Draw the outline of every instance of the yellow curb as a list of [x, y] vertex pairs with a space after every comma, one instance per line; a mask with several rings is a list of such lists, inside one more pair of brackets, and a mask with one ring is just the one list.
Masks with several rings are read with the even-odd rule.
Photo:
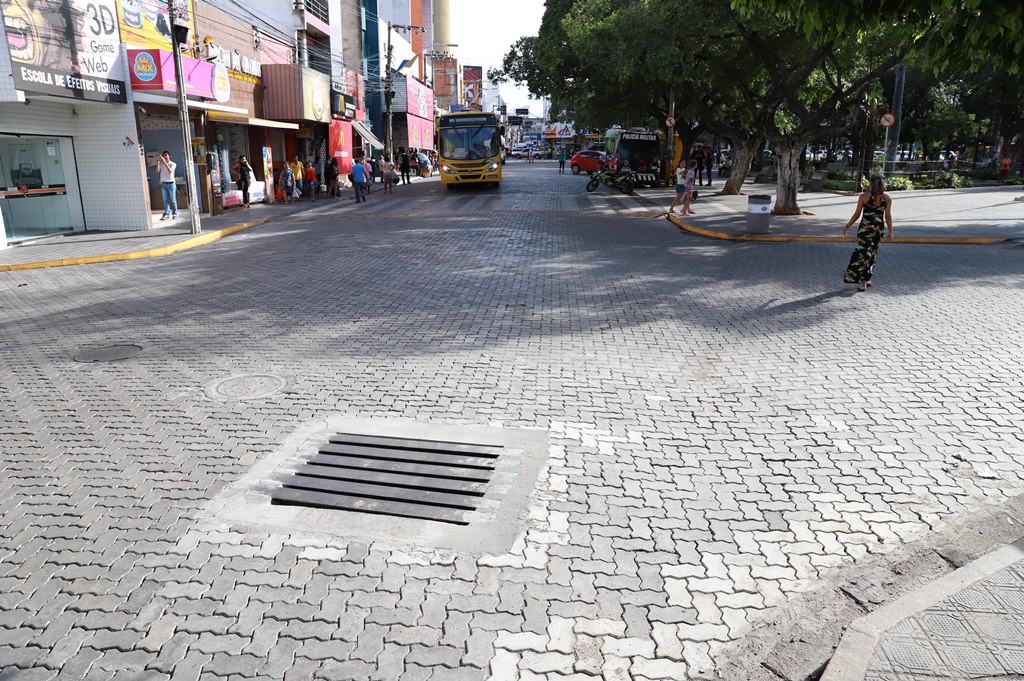
[[159, 257], [198, 247], [250, 228], [266, 223], [269, 218], [260, 219], [209, 232], [165, 246], [144, 250], [95, 256], [89, 256], [25, 263], [0, 265], [0, 272], [4, 272], [101, 263]]
[[[672, 214], [668, 214], [668, 219], [683, 230], [706, 237], [717, 239], [735, 241], [766, 242], [844, 242], [851, 243], [856, 241], [856, 237], [846, 237], [779, 235], [735, 234], [698, 227], [689, 224]], [[959, 238], [955, 237], [894, 237], [889, 243], [938, 244], [965, 245], [985, 245], [1003, 242], [1007, 240], [1000, 237]]]

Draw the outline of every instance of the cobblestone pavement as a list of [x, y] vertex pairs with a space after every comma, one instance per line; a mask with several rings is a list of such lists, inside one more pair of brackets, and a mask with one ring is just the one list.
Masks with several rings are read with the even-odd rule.
[[[2, 679], [511, 679], [560, 681], [706, 678], [760, 620], [794, 594], [816, 588], [855, 561], [927, 534], [953, 517], [1024, 492], [1021, 248], [1011, 247], [882, 246], [873, 290], [855, 295], [839, 283], [850, 252], [843, 244], [731, 244], [685, 235], [643, 205], [582, 192], [583, 179], [557, 175], [550, 164], [510, 165], [502, 190], [447, 193], [431, 182], [327, 216], [277, 221], [173, 258], [7, 274], [0, 278], [0, 663]], [[292, 533], [246, 530], [200, 518], [209, 503], [310, 420], [340, 415], [546, 429], [551, 447], [529, 507], [528, 530], [508, 552], [482, 556]], [[212, 381], [255, 372], [289, 377], [289, 389], [259, 400], [217, 401], [203, 391]], [[86, 364], [71, 360], [84, 347], [139, 344], [142, 354], [122, 362]]]
[[1018, 562], [903, 621], [885, 633], [876, 648], [865, 676], [865, 681], [930, 681], [970, 679], [1011, 679], [1024, 677], [1024, 562]]

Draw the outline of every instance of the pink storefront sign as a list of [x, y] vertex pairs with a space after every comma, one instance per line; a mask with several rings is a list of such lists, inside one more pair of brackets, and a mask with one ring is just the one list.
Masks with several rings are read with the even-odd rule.
[[424, 120], [410, 113], [407, 116], [408, 139], [409, 146], [419, 149], [432, 149], [434, 145], [433, 136], [433, 121]]
[[[168, 51], [152, 49], [128, 49], [128, 59], [131, 85], [134, 90], [156, 90], [176, 92], [176, 87], [173, 54]], [[214, 64], [182, 55], [181, 59], [187, 94], [203, 98], [214, 99]]]

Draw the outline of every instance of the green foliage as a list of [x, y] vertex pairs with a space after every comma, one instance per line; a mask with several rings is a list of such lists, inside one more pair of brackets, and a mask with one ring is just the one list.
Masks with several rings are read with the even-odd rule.
[[826, 41], [845, 39], [853, 43], [863, 43], [874, 30], [886, 29], [893, 44], [909, 44], [928, 55], [939, 70], [966, 64], [980, 71], [979, 54], [991, 56], [996, 68], [1012, 74], [1019, 74], [1021, 59], [1024, 55], [1024, 42], [1020, 38], [1024, 30], [1024, 4], [1017, 0], [844, 0], [840, 2], [809, 2], [805, 0], [732, 0], [733, 7], [752, 19], [767, 14], [783, 17], [799, 28], [809, 40]]
[[824, 189], [835, 191], [854, 191], [856, 188], [856, 180], [844, 180], [828, 179], [823, 184]]
[[1003, 183], [1007, 185], [1024, 185], [1024, 176], [1014, 175], [1015, 176], [1010, 176], [1004, 179]]
[[909, 191], [914, 190], [915, 186], [909, 177], [897, 175], [898, 176], [891, 176], [886, 178], [885, 182], [887, 191]]
[[970, 177], [951, 171], [940, 171], [935, 173], [931, 184], [936, 188], [953, 188], [970, 187], [974, 186], [974, 182]]

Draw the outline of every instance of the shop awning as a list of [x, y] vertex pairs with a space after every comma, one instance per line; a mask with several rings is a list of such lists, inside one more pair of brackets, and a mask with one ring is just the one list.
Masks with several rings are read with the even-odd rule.
[[290, 130], [297, 130], [300, 125], [293, 123], [281, 122], [266, 119], [246, 116], [247, 112], [243, 111], [241, 115], [226, 112], [212, 111], [208, 112], [208, 119], [215, 121], [220, 121], [262, 127], [283, 129]]
[[353, 129], [369, 143], [372, 148], [384, 150], [384, 144], [378, 140], [371, 130], [366, 125], [360, 121], [352, 121]]
[[[211, 102], [196, 100], [189, 98], [188, 105], [190, 109], [200, 109], [212, 112], [216, 112], [238, 116], [247, 116], [248, 113], [246, 109], [228, 106]], [[133, 99], [136, 104], [154, 104], [177, 107], [177, 101], [174, 93], [158, 94], [147, 92], [133, 92]]]

